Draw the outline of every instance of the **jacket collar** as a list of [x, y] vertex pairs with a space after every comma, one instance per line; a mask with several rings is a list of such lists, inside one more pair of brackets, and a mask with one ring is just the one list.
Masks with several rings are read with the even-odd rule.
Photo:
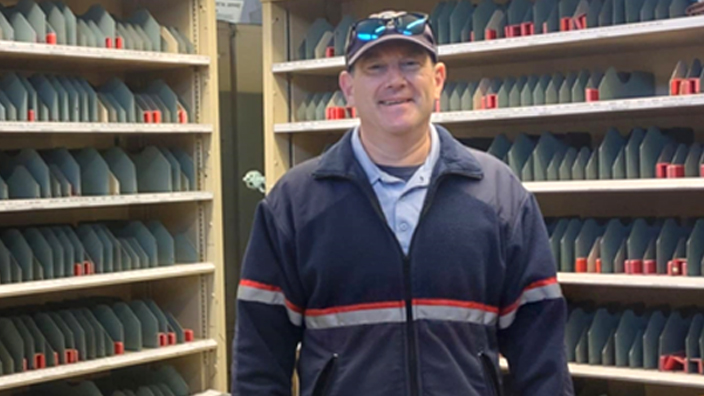
[[[468, 149], [459, 142], [443, 127], [436, 125], [440, 143], [440, 155], [433, 171], [433, 179], [446, 174], [452, 174], [480, 180], [483, 176], [481, 165]], [[317, 167], [313, 173], [314, 178], [340, 177], [366, 179], [365, 173], [359, 164], [354, 154], [351, 141], [353, 130], [350, 130], [335, 144], [321, 156]]]

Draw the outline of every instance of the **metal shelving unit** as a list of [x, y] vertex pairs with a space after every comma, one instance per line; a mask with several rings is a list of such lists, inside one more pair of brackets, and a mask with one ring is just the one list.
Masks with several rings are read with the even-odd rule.
[[558, 281], [563, 285], [587, 286], [592, 287], [627, 288], [662, 289], [670, 290], [674, 289], [679, 290], [704, 290], [704, 278], [683, 276], [673, 277], [660, 275], [656, 276], [646, 275], [608, 274], [562, 273], [558, 273]]
[[114, 207], [138, 205], [155, 205], [172, 203], [193, 202], [205, 202], [214, 200], [214, 193], [205, 191], [207, 192], [189, 192], [167, 193], [124, 195], [106, 196], [82, 197], [59, 198], [31, 199], [5, 200], [0, 201], [0, 213], [35, 211], [54, 211], [64, 209]]
[[[125, 18], [144, 8], [162, 25], [175, 27], [194, 44], [195, 54], [168, 53], [44, 44], [0, 40], [0, 59], [4, 70], [30, 75], [34, 73], [62, 74], [83, 77], [92, 84], [99, 85], [114, 77], [139, 86], [161, 78], [182, 98], [191, 114], [186, 124], [77, 123], [73, 122], [0, 122], [0, 140], [4, 150], [66, 148], [70, 150], [91, 147], [101, 150], [116, 146], [138, 150], [150, 145], [179, 148], [192, 157], [195, 173], [195, 184], [190, 192], [102, 196], [76, 196], [64, 198], [18, 200], [0, 200], [0, 215], [3, 229], [43, 225], [76, 225], [82, 222], [141, 221], [158, 220], [170, 231], [182, 232], [190, 238], [197, 251], [198, 263], [64, 278], [0, 284], [0, 310], [72, 299], [87, 299], [104, 296], [126, 300], [150, 298], [171, 314], [186, 328], [193, 330], [196, 340], [182, 344], [127, 353], [107, 358], [0, 376], [0, 394], [7, 395], [27, 390], [29, 386], [59, 380], [80, 380], [121, 368], [156, 363], [173, 364], [183, 376], [194, 395], [220, 395], [227, 391], [227, 380], [224, 283], [221, 201], [216, 28], [215, 2], [208, 0], [65, 0], [66, 5], [77, 14], [83, 14], [96, 2], [118, 18]], [[17, 0], [4, 0], [3, 6], [13, 6]]]
[[168, 267], [162, 267], [121, 272], [68, 278], [0, 285], [0, 298], [35, 295], [104, 287], [116, 285], [135, 284], [133, 283], [173, 279], [183, 277], [213, 274], [217, 268], [214, 263], [195, 263], [193, 264], [181, 264]]
[[44, 134], [48, 135], [59, 134], [101, 134], [105, 135], [116, 134], [134, 134], [138, 135], [147, 134], [213, 134], [213, 129], [212, 125], [202, 124], [143, 124], [121, 123], [108, 124], [100, 123], [47, 122], [0, 122], [0, 133], [5, 134]]
[[0, 390], [15, 388], [58, 380], [66, 379], [118, 369], [131, 366], [163, 361], [184, 356], [214, 351], [217, 347], [217, 341], [208, 339], [174, 346], [123, 354], [119, 356], [51, 368], [0, 377]]
[[[704, 94], [684, 96], [668, 96], [611, 101], [603, 101], [584, 103], [562, 104], [486, 110], [446, 112], [432, 114], [431, 121], [442, 125], [447, 124], [450, 128], [455, 124], [464, 124], [470, 127], [474, 124], [490, 125], [529, 120], [533, 122], [550, 122], [554, 119], [590, 116], [598, 117], [602, 120], [616, 120], [620, 118], [633, 118], [647, 114], [650, 118], [659, 114], [673, 116], [699, 111], [704, 104]], [[357, 119], [310, 121], [274, 124], [274, 133], [301, 133], [345, 131], [359, 124]]]
[[164, 70], [191, 66], [198, 67], [207, 67], [210, 63], [209, 55], [201, 54], [160, 53], [122, 49], [121, 50], [104, 48], [72, 46], [66, 45], [53, 45], [41, 43], [34, 43], [10, 41], [0, 41], [0, 57], [11, 65], [15, 63], [36, 67], [47, 61], [52, 62], [52, 67], [61, 69], [66, 68], [90, 70], [89, 68], [100, 67], [101, 69], [138, 71], [155, 70]]
[[[695, 17], [684, 20], [664, 20], [549, 34], [469, 43], [439, 45], [439, 53], [441, 61], [460, 60], [465, 64], [490, 62], [495, 63], [510, 59], [514, 61], [525, 60], [535, 57], [550, 57], [557, 50], [569, 50], [573, 56], [586, 53], [617, 51], [625, 46], [647, 48], [651, 46], [672, 45], [679, 45], [696, 42], [704, 30], [704, 17]], [[272, 64], [271, 73], [312, 74], [319, 75], [336, 74], [344, 68], [344, 57], [335, 57], [309, 60], [276, 62]]]
[[[520, 132], [572, 132], [576, 123], [598, 140], [611, 125], [624, 132], [636, 127], [693, 127], [696, 141], [701, 141], [704, 125], [701, 109], [704, 104], [704, 95], [668, 96], [668, 80], [678, 60], [704, 56], [701, 35], [704, 31], [704, 16], [696, 16], [532, 36], [440, 46], [440, 59], [447, 63], [450, 76], [455, 80], [476, 81], [482, 77], [500, 77], [573, 71], [586, 68], [603, 70], [612, 65], [624, 70], [652, 70], [656, 78], [656, 97], [485, 110], [434, 113], [431, 121], [444, 125], [457, 136], [490, 138], [502, 133], [512, 136]], [[321, 153], [325, 147], [339, 138], [343, 132], [357, 125], [358, 119], [307, 121], [296, 122], [296, 110], [307, 93], [337, 91], [336, 75], [344, 68], [344, 58], [336, 57], [295, 61], [294, 55], [308, 28], [316, 18], [327, 17], [333, 27], [345, 14], [360, 18], [383, 9], [400, 9], [430, 12], [438, 1], [355, 0], [329, 3], [324, 7], [311, 0], [264, 0], [264, 26], [265, 170], [269, 189], [291, 167]], [[593, 180], [545, 182], [526, 182], [525, 187], [536, 195], [546, 216], [567, 217], [704, 217], [701, 202], [704, 178]], [[645, 304], [658, 305], [660, 293], [667, 293], [668, 300], [690, 305], [697, 301], [698, 292], [704, 287], [704, 278], [560, 273], [558, 278], [569, 299], [587, 298], [602, 303], [626, 301], [630, 290], [643, 289], [650, 300]], [[645, 384], [648, 395], [657, 395], [665, 389], [671, 396], [689, 396], [704, 386], [700, 376], [675, 373], [590, 366], [570, 365], [574, 377]]]
[[572, 181], [536, 182], [528, 182], [524, 183], [525, 187], [530, 191], [536, 194], [581, 193], [624, 193], [673, 192], [700, 191], [704, 188], [704, 178], [679, 178], [677, 179], [643, 179], [621, 180], [594, 180]]
[[[623, 382], [632, 382], [669, 387], [683, 387], [700, 389], [704, 388], [704, 377], [700, 376], [681, 373], [660, 372], [655, 370], [631, 369], [627, 368], [613, 367], [593, 366], [581, 364], [570, 364], [569, 368], [572, 375], [578, 378], [585, 378], [604, 379]], [[505, 359], [501, 359], [500, 364], [503, 371], [508, 370], [508, 365]]]

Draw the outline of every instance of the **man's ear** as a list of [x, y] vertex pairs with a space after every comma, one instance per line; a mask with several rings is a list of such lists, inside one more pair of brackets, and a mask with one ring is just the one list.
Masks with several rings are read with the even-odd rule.
[[435, 64], [434, 69], [435, 93], [434, 99], [439, 100], [441, 97], [442, 91], [444, 87], [444, 84], [446, 80], [447, 72], [446, 66], [443, 62], [439, 62]]
[[353, 77], [351, 73], [345, 70], [340, 73], [339, 78], [339, 84], [340, 88], [346, 99], [348, 106], [355, 106], [354, 102], [353, 87]]

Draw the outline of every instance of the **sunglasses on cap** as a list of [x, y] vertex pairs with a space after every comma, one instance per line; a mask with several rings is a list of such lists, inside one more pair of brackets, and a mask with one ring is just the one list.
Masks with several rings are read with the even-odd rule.
[[410, 36], [423, 34], [429, 22], [429, 18], [427, 14], [419, 13], [404, 13], [393, 17], [385, 18], [369, 18], [358, 21], [351, 27], [350, 38], [365, 42], [369, 42], [377, 39], [389, 32], [396, 32], [405, 35]]

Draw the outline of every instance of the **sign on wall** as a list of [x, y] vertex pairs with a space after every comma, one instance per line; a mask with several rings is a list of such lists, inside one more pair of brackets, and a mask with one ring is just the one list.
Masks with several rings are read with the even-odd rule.
[[260, 0], [216, 0], [217, 18], [219, 20], [237, 24], [261, 24], [261, 4]]
[[219, 20], [226, 21], [232, 23], [239, 23], [241, 19], [243, 7], [244, 7], [244, 0], [216, 0], [217, 18]]

